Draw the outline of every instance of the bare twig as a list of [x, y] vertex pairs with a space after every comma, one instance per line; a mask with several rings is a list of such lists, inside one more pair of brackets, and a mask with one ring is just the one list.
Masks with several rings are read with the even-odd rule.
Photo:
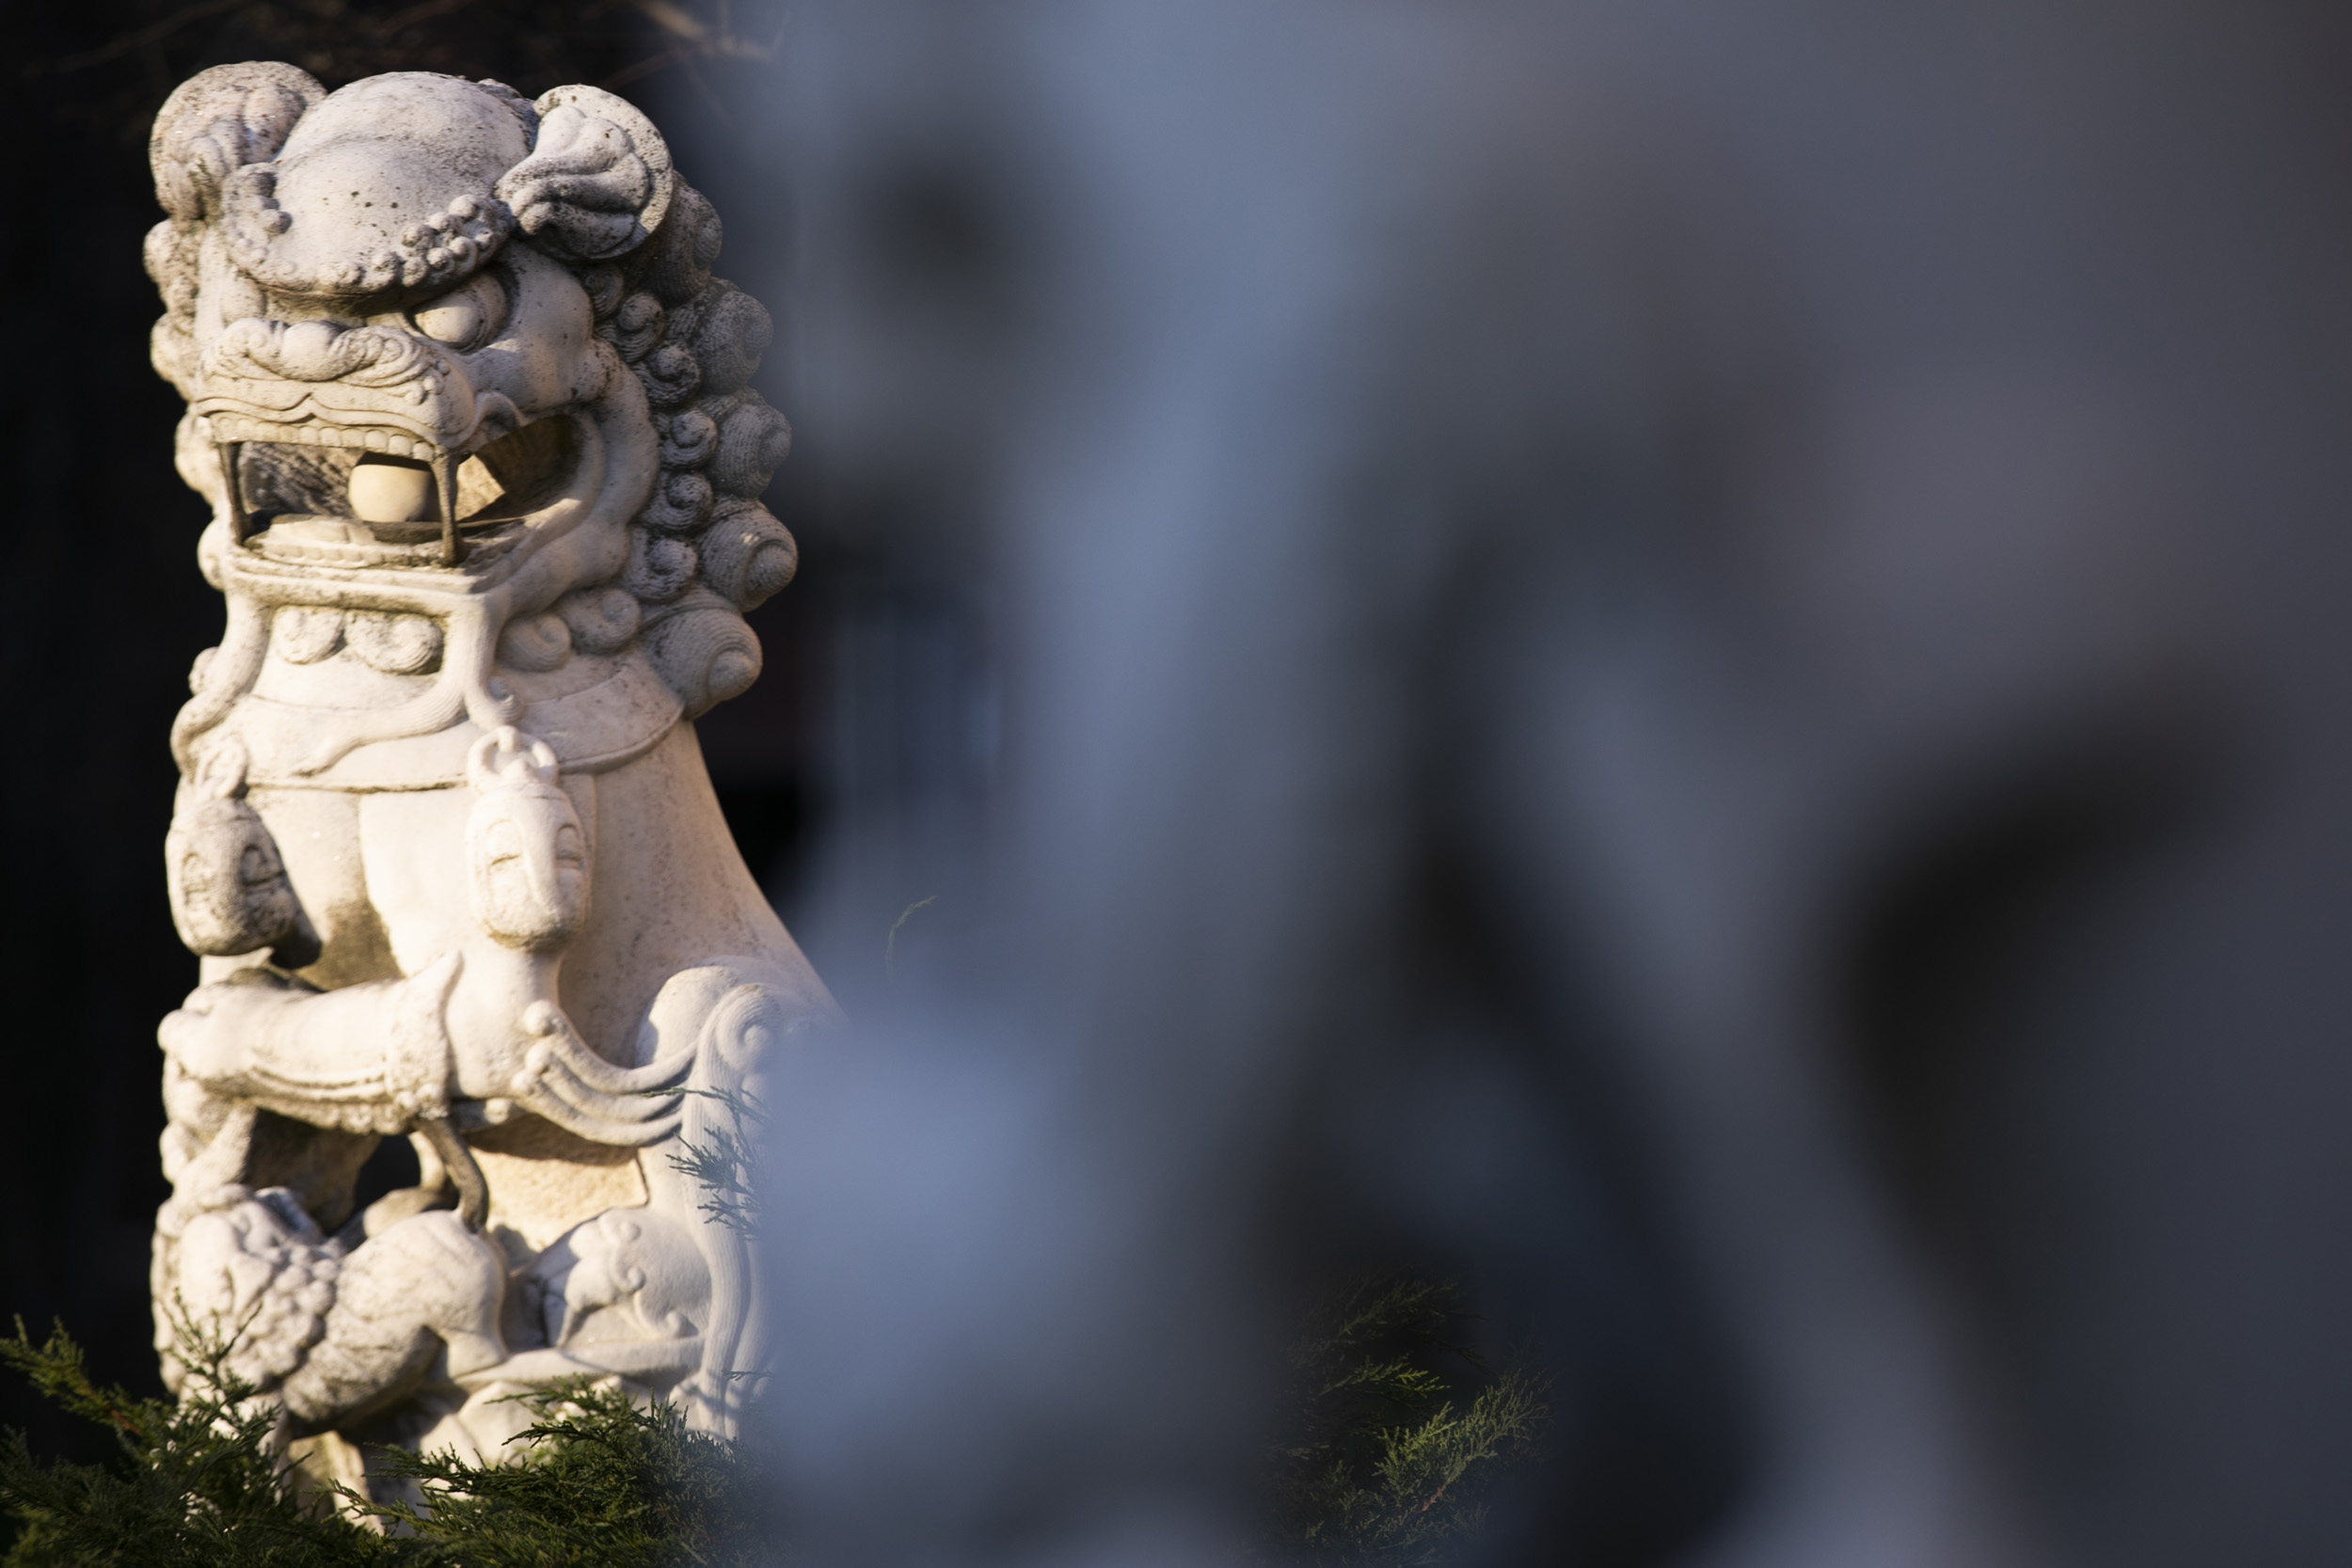
[[[635, 8], [663, 29], [691, 43], [702, 44], [710, 39], [710, 29], [701, 21], [669, 0], [629, 0]], [[724, 23], [723, 14], [722, 26], [723, 31]]]
[[613, 88], [649, 75], [673, 64], [678, 63], [690, 57], [690, 51], [681, 46], [674, 46], [656, 55], [639, 60], [605, 77], [600, 85], [608, 88]]
[[933, 895], [915, 901], [905, 908], [891, 927], [886, 939], [884, 958], [886, 976], [895, 974], [895, 960], [896, 947], [899, 933], [917, 911], [936, 902], [937, 895]]
[[414, 5], [374, 24], [373, 29], [378, 36], [389, 37], [406, 27], [458, 11], [472, 4], [474, 0], [421, 0], [421, 4]]

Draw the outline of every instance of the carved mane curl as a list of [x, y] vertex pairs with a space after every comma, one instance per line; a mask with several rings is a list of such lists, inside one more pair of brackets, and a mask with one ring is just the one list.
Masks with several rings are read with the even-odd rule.
[[633, 523], [630, 560], [620, 582], [644, 608], [643, 637], [655, 666], [694, 716], [748, 688], [760, 673], [760, 644], [741, 616], [788, 583], [798, 564], [794, 540], [757, 499], [789, 449], [789, 424], [748, 383], [773, 334], [770, 315], [756, 301], [710, 271], [723, 241], [720, 218], [702, 196], [680, 181], [661, 226], [642, 247], [618, 261], [579, 269], [596, 310], [596, 331], [620, 353], [645, 389], [660, 443], [660, 470], [648, 501]]

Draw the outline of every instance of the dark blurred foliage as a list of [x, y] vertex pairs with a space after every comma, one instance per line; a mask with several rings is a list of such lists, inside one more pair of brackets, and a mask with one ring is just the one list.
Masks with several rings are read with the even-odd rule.
[[532, 92], [562, 83], [588, 81], [617, 90], [675, 73], [723, 115], [724, 65], [771, 58], [780, 36], [771, 7], [694, 0], [424, 0], [411, 4], [352, 4], [342, 0], [149, 0], [83, 9], [87, 29], [26, 58], [24, 76], [61, 86], [71, 119], [111, 133], [124, 144], [143, 144], [153, 111], [177, 83], [210, 64], [252, 58], [281, 59], [310, 71], [331, 87], [374, 73], [419, 70], [493, 77]]
[[[145, 1284], [151, 1213], [165, 1193], [154, 1141], [162, 1126], [154, 1025], [194, 982], [194, 961], [176, 942], [162, 895], [161, 850], [175, 777], [165, 741], [193, 656], [217, 639], [222, 607], [194, 564], [202, 508], [173, 473], [170, 440], [180, 400], [148, 367], [147, 334], [161, 307], [140, 265], [141, 236], [158, 219], [145, 153], [149, 119], [173, 85], [209, 65], [255, 57], [291, 60], [333, 86], [388, 70], [422, 69], [500, 79], [531, 96], [574, 80], [604, 85], [643, 103], [668, 134], [681, 169], [714, 199], [729, 229], [720, 268], [777, 312], [779, 335], [760, 379], [769, 400], [794, 416], [792, 333], [780, 298], [789, 209], [721, 162], [781, 36], [780, 7], [756, 0], [433, 0], [416, 4], [304, 0], [94, 0], [91, 4], [13, 7], [0, 131], [18, 154], [4, 245], [16, 348], [0, 420], [8, 470], [8, 611], [0, 629], [0, 684], [11, 755], [0, 814], [0, 980], [9, 996], [11, 1045], [0, 1131], [0, 1310], [72, 1323], [101, 1379], [156, 1387]], [[796, 585], [753, 618], [769, 652], [762, 684], [700, 726], [723, 803], [756, 875], [787, 880], [815, 816], [802, 678], [822, 673], [823, 611]], [[807, 526], [813, 485], [797, 455], [768, 499], [803, 538], [805, 578], [825, 582], [838, 531]], [[91, 1439], [11, 1385], [0, 1388], [0, 1426], [28, 1426], [37, 1451], [88, 1457]]]
[[1318, 1303], [1287, 1354], [1292, 1373], [1280, 1402], [1295, 1422], [1276, 1445], [1269, 1464], [1270, 1500], [1263, 1530], [1274, 1560], [1362, 1568], [1407, 1568], [1452, 1560], [1482, 1532], [1496, 1479], [1531, 1456], [1549, 1416], [1542, 1381], [1520, 1367], [1493, 1368], [1465, 1341], [1473, 1326], [1460, 1307], [1458, 1286], [1423, 1275], [1383, 1272], [1359, 1276]]

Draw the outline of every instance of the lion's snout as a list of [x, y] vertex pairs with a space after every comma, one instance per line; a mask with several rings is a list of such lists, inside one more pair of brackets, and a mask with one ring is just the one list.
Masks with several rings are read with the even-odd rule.
[[436, 357], [416, 335], [387, 325], [346, 326], [333, 322], [314, 321], [291, 324], [257, 317], [238, 321], [228, 327], [205, 357], [204, 374], [246, 378], [271, 377], [308, 383], [344, 382], [382, 389], [421, 379], [437, 367]]

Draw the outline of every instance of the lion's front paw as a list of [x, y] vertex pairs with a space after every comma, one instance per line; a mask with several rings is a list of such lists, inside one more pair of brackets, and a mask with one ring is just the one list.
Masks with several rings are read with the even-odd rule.
[[180, 1008], [167, 1015], [158, 1028], [158, 1041], [167, 1057], [189, 1078], [210, 1090], [234, 1085], [247, 1069], [249, 1046], [266, 1011], [282, 1004], [282, 992], [288, 988], [272, 978], [207, 984], [191, 992]]

